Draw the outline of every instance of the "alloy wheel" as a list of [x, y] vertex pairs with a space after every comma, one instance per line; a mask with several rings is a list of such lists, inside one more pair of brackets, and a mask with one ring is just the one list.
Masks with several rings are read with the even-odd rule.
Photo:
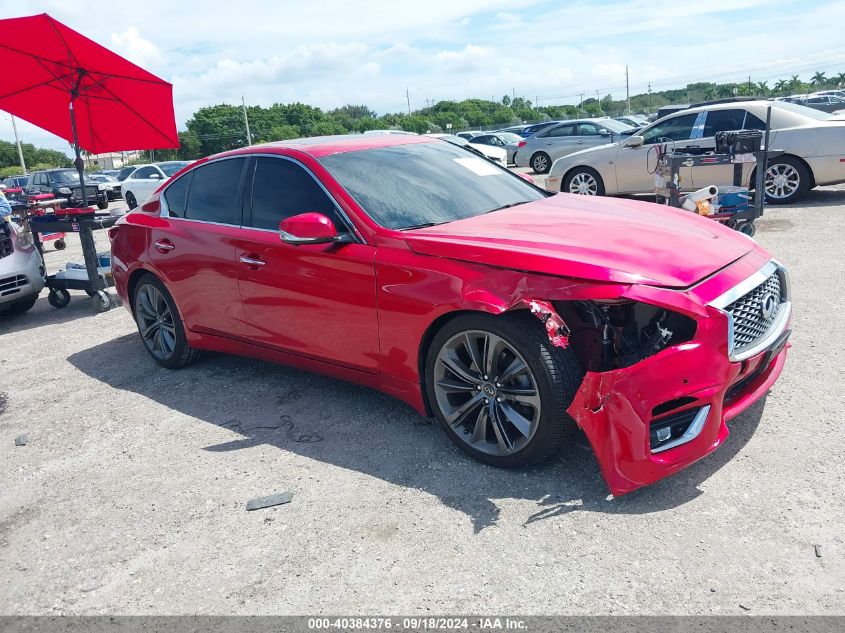
[[487, 454], [501, 456], [512, 455], [525, 447], [537, 431], [541, 415], [541, 400], [537, 381], [526, 361], [513, 346], [504, 339], [492, 333], [480, 330], [469, 330], [455, 335], [445, 343], [438, 354], [434, 371], [434, 392], [440, 412], [457, 437], [473, 448]]
[[154, 286], [150, 284], [145, 284], [138, 291], [136, 298], [135, 312], [140, 334], [145, 344], [152, 355], [161, 360], [168, 360], [173, 356], [176, 345], [176, 331], [172, 312], [166, 300], [160, 291]]
[[784, 199], [794, 195], [801, 185], [801, 178], [797, 169], [791, 165], [784, 163], [778, 163], [770, 166], [766, 173], [766, 181], [765, 185], [766, 193], [769, 197], [777, 199]]
[[598, 184], [594, 176], [586, 172], [580, 172], [573, 176], [569, 184], [569, 192], [575, 194], [596, 196], [598, 192]]
[[532, 162], [532, 166], [535, 172], [540, 173], [545, 173], [548, 167], [548, 162], [547, 158], [543, 155], [539, 155], [534, 158]]

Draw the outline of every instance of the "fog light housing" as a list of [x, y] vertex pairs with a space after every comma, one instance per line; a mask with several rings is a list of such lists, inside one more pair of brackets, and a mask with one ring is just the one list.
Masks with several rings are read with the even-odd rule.
[[689, 442], [696, 438], [701, 433], [711, 408], [709, 404], [701, 407], [687, 409], [660, 419], [652, 421], [649, 428], [649, 434], [651, 453], [657, 453], [662, 452]]

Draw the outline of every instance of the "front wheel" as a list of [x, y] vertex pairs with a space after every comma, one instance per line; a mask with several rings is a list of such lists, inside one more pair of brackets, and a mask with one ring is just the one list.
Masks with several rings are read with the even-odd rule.
[[539, 174], [547, 174], [551, 166], [551, 160], [548, 154], [542, 152], [538, 152], [531, 158], [530, 163], [533, 170]]
[[35, 304], [38, 298], [37, 294], [29, 297], [6, 305], [0, 308], [0, 314], [11, 315], [16, 315], [24, 313], [31, 309]]
[[568, 173], [563, 183], [562, 191], [575, 194], [595, 196], [605, 194], [605, 190], [601, 176], [595, 170], [585, 167], [578, 167]]
[[108, 201], [106, 199], [105, 201], [101, 201], [97, 203], [97, 205], [98, 209], [103, 210], [107, 209], [109, 205]]
[[479, 314], [459, 316], [448, 323], [434, 337], [426, 358], [425, 382], [429, 402], [441, 427], [458, 447], [480, 461], [497, 467], [516, 468], [541, 460], [556, 452], [564, 443], [570, 431], [576, 428], [566, 412], [584, 375], [572, 350], [554, 347], [538, 320], [525, 311], [501, 316]]
[[125, 196], [125, 200], [130, 210], [134, 210], [137, 206], [137, 202], [132, 192], [126, 192]]
[[172, 297], [164, 285], [153, 275], [147, 274], [137, 283], [132, 304], [137, 326], [142, 339], [147, 350], [157, 363], [168, 368], [175, 369], [183, 367], [191, 363], [199, 356], [199, 352], [188, 344], [182, 321]]

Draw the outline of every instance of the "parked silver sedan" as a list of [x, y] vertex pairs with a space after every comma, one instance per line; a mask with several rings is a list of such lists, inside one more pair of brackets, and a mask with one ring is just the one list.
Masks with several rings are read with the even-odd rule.
[[547, 173], [555, 160], [586, 148], [604, 145], [624, 139], [625, 134], [632, 131], [632, 127], [609, 118], [577, 119], [576, 120], [563, 122], [545, 129], [525, 139], [516, 151], [515, 164], [519, 167], [530, 167], [537, 173]]
[[507, 151], [507, 164], [514, 164], [514, 158], [520, 142], [524, 139], [517, 134], [508, 132], [496, 132], [494, 133], [482, 133], [469, 139], [471, 143], [503, 148]]
[[[776, 204], [791, 203], [803, 196], [807, 190], [818, 185], [831, 185], [845, 182], [845, 120], [838, 120], [823, 112], [783, 101], [754, 100], [710, 105], [687, 109], [656, 121], [635, 135], [619, 142], [574, 153], [556, 160], [544, 184], [547, 190], [593, 195], [637, 194], [654, 192], [655, 145], [667, 141], [675, 149], [694, 148], [698, 150], [715, 148], [714, 136], [717, 132], [741, 129], [764, 129], [767, 110], [771, 105], [772, 117], [770, 147], [784, 153], [770, 160], [766, 176], [767, 201]], [[731, 185], [733, 180], [733, 165], [686, 167], [680, 173], [683, 189], [690, 190], [712, 185]], [[752, 185], [755, 165], [749, 162], [743, 168], [742, 185]]]

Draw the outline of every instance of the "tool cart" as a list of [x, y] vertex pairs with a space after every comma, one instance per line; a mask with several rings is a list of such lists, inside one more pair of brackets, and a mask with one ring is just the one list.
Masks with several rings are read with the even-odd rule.
[[84, 290], [92, 299], [94, 310], [98, 312], [107, 311], [111, 306], [111, 298], [105, 289], [114, 285], [110, 273], [103, 274], [98, 270], [99, 264], [93, 234], [95, 230], [107, 229], [114, 225], [118, 218], [109, 216], [96, 216], [93, 208], [67, 209], [60, 211], [58, 215], [50, 215], [32, 216], [28, 218], [28, 224], [33, 236], [33, 240], [38, 250], [42, 252], [40, 234], [62, 232], [67, 234], [78, 233], [81, 242], [85, 265], [86, 277], [81, 279], [64, 277], [55, 274], [46, 276], [46, 285], [49, 291], [48, 302], [56, 308], [64, 308], [70, 301], [69, 289]]
[[[753, 195], [742, 185], [743, 165], [751, 163], [761, 166], [767, 165], [768, 161], [782, 152], [768, 150], [772, 109], [768, 107], [765, 130], [742, 130], [719, 132], [715, 135], [715, 150], [686, 148], [674, 149], [669, 143], [659, 146], [655, 171], [657, 201], [671, 206], [690, 209], [690, 204], [684, 205], [685, 199], [691, 199], [695, 194], [683, 194], [680, 173], [683, 168], [733, 165], [733, 186], [710, 187], [699, 190], [707, 200], [718, 198], [721, 204], [716, 204], [712, 211], [703, 214], [751, 237], [757, 232], [753, 222], [763, 215], [765, 197], [764, 188], [765, 168], [756, 169]], [[708, 195], [707, 188], [712, 190]]]

